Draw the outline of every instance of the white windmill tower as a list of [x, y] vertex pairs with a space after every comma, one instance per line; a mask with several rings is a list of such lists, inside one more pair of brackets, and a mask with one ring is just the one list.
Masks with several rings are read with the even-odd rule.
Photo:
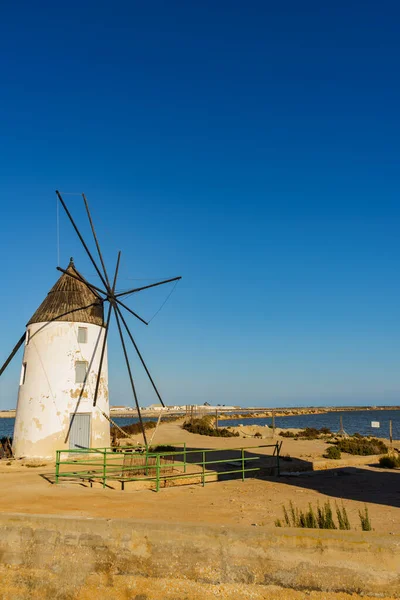
[[16, 457], [54, 458], [56, 449], [80, 447], [108, 447], [110, 443], [110, 425], [105, 415], [109, 416], [107, 358], [107, 349], [104, 355], [97, 398], [97, 406], [93, 406], [93, 402], [105, 333], [102, 299], [84, 283], [70, 276], [81, 277], [71, 260], [66, 272], [62, 275], [29, 321], [27, 326], [14, 432], [13, 451]]
[[[121, 301], [121, 297], [128, 296], [156, 286], [178, 281], [182, 277], [177, 277], [117, 293], [116, 288], [121, 253], [119, 253], [112, 285], [107, 273], [86, 199], [82, 194], [101, 265], [100, 270], [72, 217], [60, 193], [56, 193], [101, 281], [102, 289], [87, 281], [76, 269], [72, 260], [66, 270], [56, 267], [63, 273], [28, 323], [26, 330], [0, 369], [0, 377], [21, 346], [25, 344], [18, 399], [13, 444], [14, 457], [54, 459], [56, 450], [82, 448], [104, 448], [110, 445], [107, 359], [107, 339], [112, 313], [115, 317], [145, 444], [147, 443], [132, 371], [129, 361], [123, 330], [126, 332], [162, 406], [164, 404], [130, 330], [122, 312], [123, 308], [147, 326], [146, 321]], [[104, 305], [108, 301], [107, 315], [104, 319]]]

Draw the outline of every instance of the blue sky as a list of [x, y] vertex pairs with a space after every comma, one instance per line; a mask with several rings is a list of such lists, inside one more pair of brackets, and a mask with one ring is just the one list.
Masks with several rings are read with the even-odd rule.
[[[7, 356], [29, 318], [57, 278], [56, 190], [87, 193], [108, 265], [114, 265], [117, 250], [122, 249], [121, 288], [179, 274], [184, 278], [148, 328], [132, 320], [132, 329], [167, 403], [203, 402], [266, 405], [399, 403], [400, 324], [398, 315], [400, 250], [399, 169], [400, 148], [399, 17], [398, 2], [235, 2], [73, 2], [4, 3], [0, 9], [0, 50], [2, 58], [0, 85], [0, 244], [2, 271], [0, 361]], [[132, 403], [121, 352], [113, 329], [109, 343], [111, 400], [113, 404]], [[79, 269], [90, 278], [93, 272], [65, 218], [60, 213], [60, 260], [64, 267], [72, 254]], [[0, 382], [0, 407], [15, 406], [21, 355]], [[129, 301], [145, 317], [152, 317], [171, 289], [166, 286]], [[156, 401], [136, 361], [132, 356], [142, 405]], [[83, 231], [88, 232], [79, 196], [65, 196]]]

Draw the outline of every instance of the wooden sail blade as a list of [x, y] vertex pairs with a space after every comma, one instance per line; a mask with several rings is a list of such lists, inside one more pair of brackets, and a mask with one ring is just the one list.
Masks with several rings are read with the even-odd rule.
[[95, 286], [87, 281], [82, 277], [79, 277], [71, 272], [60, 267], [56, 267], [57, 270], [83, 283], [93, 292], [97, 292], [107, 296], [107, 292], [96, 286]]
[[77, 226], [74, 221], [72, 216], [67, 207], [59, 191], [56, 189], [56, 193], [65, 211], [83, 246], [88, 256], [96, 270], [103, 284], [107, 288], [107, 283], [103, 276], [94, 259], [81, 234]]
[[181, 275], [177, 277], [165, 280], [152, 284], [145, 286], [140, 287], [138, 288], [134, 288], [130, 290], [116, 294], [116, 297], [119, 298], [119, 297], [139, 292], [148, 289], [158, 286], [162, 285], [182, 279]]
[[109, 289], [111, 288], [110, 283], [105, 265], [101, 251], [94, 225], [91, 215], [88, 203], [86, 197], [83, 192], [82, 195], [85, 205], [86, 210], [91, 228], [94, 239], [99, 257], [102, 267], [105, 278]]
[[145, 370], [155, 392], [162, 406], [165, 407], [165, 405], [161, 397], [149, 371], [142, 356], [134, 339], [132, 335], [121, 311], [118, 306], [115, 306], [115, 309], [118, 313], [126, 330], [131, 341]]
[[130, 381], [133, 394], [138, 414], [140, 424], [145, 445], [147, 446], [147, 442], [144, 424], [142, 418], [139, 404], [138, 400], [135, 386], [129, 361], [128, 355], [124, 338], [118, 314], [119, 310], [114, 304], [114, 311], [115, 315], [122, 346], [126, 364]]
[[26, 333], [24, 333], [19, 340], [8, 357], [5, 362], [0, 369], [0, 376], [1, 376], [18, 351], [21, 346], [22, 346], [24, 342], [26, 337]]
[[111, 316], [111, 312], [112, 306], [110, 302], [107, 318], [103, 342], [101, 352], [96, 383], [95, 391], [93, 399], [93, 406], [96, 406], [99, 389], [101, 378], [102, 367], [103, 365], [105, 353], [108, 334]]
[[134, 316], [146, 325], [150, 324], [142, 318], [135, 312], [122, 302], [118, 299], [115, 296], [114, 298], [118, 304], [124, 308]]
[[[94, 397], [93, 402], [93, 406], [96, 406], [101, 377], [102, 366], [103, 364], [106, 346], [107, 339], [111, 317], [112, 307], [112, 303], [110, 302], [109, 306], [104, 337], [101, 353], [96, 384]], [[116, 267], [112, 289], [110, 291], [111, 295], [113, 294], [115, 289], [119, 268], [121, 252], [119, 252], [118, 255]]]

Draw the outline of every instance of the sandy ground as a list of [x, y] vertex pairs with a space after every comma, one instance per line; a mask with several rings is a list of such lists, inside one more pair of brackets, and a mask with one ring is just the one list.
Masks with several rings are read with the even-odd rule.
[[[378, 532], [400, 537], [400, 472], [381, 469], [375, 466], [365, 465], [346, 466], [346, 462], [323, 471], [311, 471], [279, 477], [248, 478], [244, 482], [236, 479], [209, 483], [205, 486], [191, 485], [161, 489], [159, 493], [148, 490], [137, 491], [114, 489], [91, 488], [85, 484], [71, 483], [54, 484], [54, 464], [0, 460], [0, 512], [13, 513], [51, 514], [145, 519], [164, 522], [218, 524], [275, 529], [275, 519], [282, 519], [282, 506], [292, 502], [297, 507], [306, 509], [311, 502], [315, 506], [328, 500], [341, 503], [346, 507], [352, 528], [360, 530], [359, 512], [367, 504], [373, 529]], [[299, 591], [285, 589], [273, 586], [215, 585], [183, 580], [173, 580], [118, 577], [112, 585], [95, 574], [73, 599], [97, 598], [143, 600], [203, 600], [210, 598], [245, 600], [348, 600], [362, 597], [354, 594]], [[189, 448], [222, 448], [249, 447], [248, 453], [270, 453], [270, 448], [251, 448], [262, 444], [270, 444], [273, 440], [248, 438], [254, 431], [245, 429], [246, 437], [226, 438], [213, 438], [191, 434], [183, 430], [178, 422], [161, 424], [152, 441], [153, 444], [172, 444], [185, 441]], [[44, 583], [42, 571], [22, 575], [12, 567], [0, 566], [0, 600], [65, 598], [56, 592], [58, 588], [52, 573]], [[282, 470], [300, 465], [311, 468], [313, 461], [320, 460], [327, 446], [324, 441], [293, 440], [276, 436], [279, 441], [283, 440], [282, 454], [290, 455], [293, 461], [282, 461]], [[154, 432], [149, 430], [149, 442]], [[141, 436], [130, 441], [141, 441]]]
[[[217, 585], [184, 580], [159, 578], [155, 579], [136, 576], [119, 576], [110, 584], [109, 575], [95, 574], [88, 578], [83, 589], [72, 596], [63, 594], [56, 576], [52, 573], [48, 573], [45, 582], [43, 578], [43, 572], [32, 570], [25, 574], [22, 580], [20, 570], [12, 568], [5, 569], [0, 566], [0, 600], [65, 600], [89, 600], [106, 598], [108, 600], [208, 600], [215, 598], [222, 600], [354, 600], [362, 597], [358, 595], [339, 592], [299, 591], [271, 585], [221, 584]], [[395, 600], [391, 597], [380, 596], [380, 600]]]
[[[163, 489], [158, 493], [148, 490], [136, 490], [104, 489], [77, 483], [62, 483], [54, 486], [54, 464], [27, 467], [21, 460], [8, 463], [3, 459], [0, 463], [0, 478], [1, 484], [0, 511], [19, 513], [144, 518], [158, 521], [241, 525], [245, 527], [274, 527], [275, 520], [282, 517], [282, 504], [287, 506], [291, 500], [298, 508], [307, 508], [310, 502], [315, 506], [329, 499], [334, 507], [335, 501], [344, 503], [353, 529], [361, 529], [358, 513], [367, 503], [373, 528], [378, 532], [390, 534], [400, 534], [400, 472], [366, 465], [338, 467], [331, 469], [277, 477], [249, 478], [243, 482], [237, 479], [208, 483], [204, 488], [199, 485], [188, 485]], [[153, 440], [157, 444], [185, 441], [190, 448], [232, 448], [244, 445], [251, 447], [270, 442], [266, 440], [235, 438], [213, 438], [191, 434], [181, 429], [178, 423], [170, 423], [160, 426]], [[328, 444], [319, 440], [314, 441], [283, 439], [282, 453], [298, 458], [301, 463], [311, 464], [311, 460], [320, 458]], [[292, 468], [293, 462], [282, 461], [282, 469], [285, 473], [285, 465]], [[257, 454], [268, 453], [271, 449], [257, 449]]]

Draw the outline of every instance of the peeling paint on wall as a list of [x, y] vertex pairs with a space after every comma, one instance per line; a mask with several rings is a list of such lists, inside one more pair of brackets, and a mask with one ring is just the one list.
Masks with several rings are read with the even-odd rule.
[[[92, 417], [91, 445], [110, 446], [110, 432], [109, 423], [101, 414], [101, 410], [109, 415], [108, 400], [108, 369], [106, 352], [100, 379], [97, 407], [93, 407], [93, 400], [104, 333], [104, 328], [94, 324], [69, 322], [55, 323], [46, 323], [30, 324], [30, 342], [25, 348], [23, 359], [28, 365], [26, 381], [19, 389], [13, 448], [16, 457], [45, 458], [54, 458], [56, 449], [69, 448], [69, 441], [65, 441], [70, 423], [70, 415], [74, 413], [90, 413]], [[82, 394], [82, 385], [75, 385], [75, 362], [77, 353], [89, 366], [85, 387]], [[88, 342], [80, 344], [77, 341], [77, 326], [83, 326], [88, 329]]]

